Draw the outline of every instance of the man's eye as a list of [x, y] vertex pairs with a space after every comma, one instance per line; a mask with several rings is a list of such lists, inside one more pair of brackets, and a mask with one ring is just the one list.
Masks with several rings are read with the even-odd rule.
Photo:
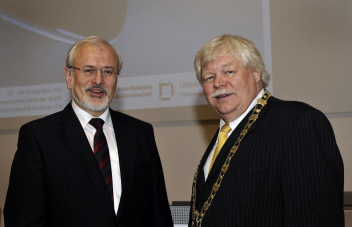
[[91, 74], [93, 74], [98, 70], [94, 69], [84, 69], [84, 73]]
[[115, 72], [111, 69], [104, 69], [103, 72], [105, 75], [111, 75]]
[[207, 75], [209, 76], [204, 76], [203, 79], [204, 82], [209, 82], [214, 80], [215, 76], [211, 75]]
[[225, 72], [227, 75], [232, 75], [236, 74], [236, 71], [232, 70], [229, 70]]

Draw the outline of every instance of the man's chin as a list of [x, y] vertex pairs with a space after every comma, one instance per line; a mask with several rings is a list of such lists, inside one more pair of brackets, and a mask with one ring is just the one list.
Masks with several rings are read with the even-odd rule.
[[103, 112], [109, 107], [109, 103], [105, 101], [106, 102], [101, 103], [91, 102], [81, 102], [81, 106], [85, 109], [91, 112]]
[[233, 109], [225, 108], [214, 108], [217, 113], [221, 116], [225, 116], [230, 114], [234, 112], [234, 111]]
[[97, 112], [101, 112], [105, 111], [108, 107], [108, 104], [104, 103], [105, 104], [90, 104], [86, 105], [87, 109], [89, 109], [91, 111]]
[[110, 103], [107, 96], [106, 96], [102, 98], [96, 98], [89, 96], [82, 97], [82, 99], [80, 99], [74, 94], [76, 93], [71, 93], [71, 96], [72, 98], [76, 103], [78, 105], [83, 109], [89, 112], [95, 112], [99, 113], [103, 112], [108, 108]]

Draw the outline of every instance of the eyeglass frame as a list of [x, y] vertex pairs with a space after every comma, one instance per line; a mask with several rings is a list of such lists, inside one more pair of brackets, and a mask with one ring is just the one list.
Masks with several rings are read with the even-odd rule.
[[[98, 68], [91, 66], [87, 66], [90, 67], [86, 69], [78, 67], [71, 65], [69, 65], [68, 68], [71, 69], [82, 71], [83, 74], [88, 77], [96, 76], [98, 71], [100, 71], [101, 75], [105, 77], [103, 78], [108, 78], [113, 76], [116, 75], [117, 77], [118, 73], [114, 67], [106, 67]], [[110, 69], [112, 70], [112, 73], [110, 74], [106, 74], [106, 71], [103, 70]], [[84, 70], [89, 70], [87, 69], [94, 71], [92, 72], [87, 72]], [[86, 65], [85, 67], [87, 67]]]

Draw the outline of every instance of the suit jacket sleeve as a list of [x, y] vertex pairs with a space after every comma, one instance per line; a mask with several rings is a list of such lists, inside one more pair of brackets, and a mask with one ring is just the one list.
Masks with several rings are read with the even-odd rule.
[[171, 227], [173, 226], [171, 214], [168, 201], [164, 178], [162, 167], [160, 159], [155, 141], [153, 129], [152, 127], [149, 127], [148, 134], [150, 137], [148, 146], [151, 150], [152, 154], [152, 159], [153, 163], [152, 168], [152, 176], [153, 194], [151, 195], [152, 207], [151, 207], [153, 211], [151, 219], [153, 224], [151, 226], [160, 227]]
[[28, 124], [20, 128], [18, 143], [18, 147], [13, 162], [11, 170], [10, 179], [4, 210], [4, 216], [5, 226], [13, 227], [32, 226], [46, 226], [45, 203], [45, 182], [43, 182], [43, 164], [40, 149], [36, 140], [34, 130]]
[[288, 136], [284, 138], [286, 146], [283, 150], [282, 174], [282, 187], [284, 198], [285, 227], [304, 227], [313, 226], [326, 227], [331, 226], [340, 227], [344, 227], [343, 200], [343, 165], [339, 150], [336, 144], [334, 134], [329, 122], [323, 114], [319, 111], [310, 109], [291, 122], [291, 128], [289, 129]]

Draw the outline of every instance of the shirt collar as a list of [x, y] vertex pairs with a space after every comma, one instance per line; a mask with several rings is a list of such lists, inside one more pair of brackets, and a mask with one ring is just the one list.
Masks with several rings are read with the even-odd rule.
[[[264, 93], [264, 89], [261, 89], [261, 90], [258, 94], [252, 101], [250, 105], [248, 107], [244, 113], [243, 113], [237, 118], [229, 123], [230, 128], [231, 126], [231, 131], [233, 131], [245, 117], [248, 113], [249, 111], [253, 109], [253, 108], [257, 103], [258, 100], [262, 97]], [[220, 124], [219, 122], [220, 129], [224, 126], [226, 122], [222, 119], [220, 119]]]
[[[83, 128], [85, 128], [89, 125], [89, 121], [93, 118], [97, 118], [84, 110], [76, 104], [74, 100], [73, 99], [71, 103], [73, 109], [81, 124]], [[108, 107], [98, 118], [99, 118], [105, 121], [104, 126], [114, 127], [112, 125], [112, 124], [110, 112]]]

